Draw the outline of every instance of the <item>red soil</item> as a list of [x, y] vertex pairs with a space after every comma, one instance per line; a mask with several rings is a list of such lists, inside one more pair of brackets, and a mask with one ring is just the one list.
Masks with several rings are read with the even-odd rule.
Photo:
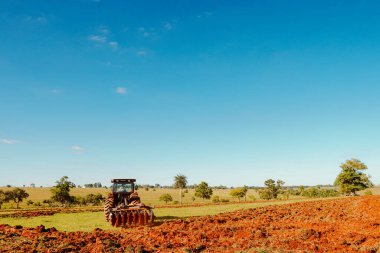
[[7, 225], [0, 225], [0, 252], [130, 252], [237, 252], [243, 250], [249, 250], [254, 253], [260, 249], [265, 249], [269, 252], [321, 252], [380, 252], [380, 196], [367, 196], [365, 197], [354, 197], [331, 200], [307, 202], [265, 207], [210, 216], [165, 222], [158, 226], [127, 229], [116, 232], [108, 232], [97, 229], [92, 232], [60, 232], [53, 229], [46, 229], [42, 226], [35, 228], [12, 227]]

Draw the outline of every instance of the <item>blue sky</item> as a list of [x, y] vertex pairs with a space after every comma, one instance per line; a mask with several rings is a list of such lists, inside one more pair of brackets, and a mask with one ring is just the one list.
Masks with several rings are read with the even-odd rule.
[[111, 178], [124, 177], [137, 178], [139, 183], [171, 184], [176, 173], [184, 173], [192, 184], [206, 181], [213, 185], [262, 185], [267, 178], [282, 179], [289, 185], [333, 184], [341, 162], [354, 156], [367, 164], [374, 183], [380, 183], [380, 133], [379, 129], [380, 119], [380, 3], [376, 1], [100, 1], [15, 1], [1, 0], [0, 8], [0, 184], [27, 185], [50, 185], [64, 174], [77, 184], [99, 181], [107, 185]]

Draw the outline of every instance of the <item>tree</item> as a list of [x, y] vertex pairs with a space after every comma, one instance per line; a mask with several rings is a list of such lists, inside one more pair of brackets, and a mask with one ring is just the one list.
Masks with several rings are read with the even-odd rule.
[[7, 197], [7, 196], [3, 190], [0, 190], [0, 210], [1, 208], [3, 203], [5, 203], [9, 201]]
[[196, 187], [195, 192], [195, 196], [204, 199], [210, 199], [213, 193], [213, 191], [208, 185], [206, 182], [203, 181]]
[[186, 176], [181, 174], [177, 174], [174, 178], [174, 188], [179, 188], [180, 190], [180, 203], [182, 206], [182, 189], [185, 188], [188, 182], [187, 183], [187, 178]]
[[269, 179], [264, 182], [266, 188], [259, 191], [260, 197], [260, 198], [265, 199], [277, 199], [278, 196], [281, 192], [282, 194], [282, 187], [285, 183], [285, 182], [281, 180], [277, 180], [277, 183], [276, 181], [272, 179]]
[[75, 186], [72, 182], [68, 181], [68, 177], [67, 176], [63, 176], [60, 180], [56, 181], [56, 185], [55, 187], [51, 189], [52, 195], [53, 193], [52, 200], [60, 203], [63, 205], [72, 203], [74, 200], [74, 199], [70, 194], [70, 188], [76, 187]]
[[174, 201], [173, 200], [172, 196], [168, 193], [164, 194], [162, 194], [159, 199], [160, 201], [164, 201], [167, 205], [168, 202]]
[[247, 188], [243, 187], [239, 187], [241, 188], [236, 188], [231, 190], [230, 193], [231, 196], [236, 198], [240, 201], [241, 198], [245, 197], [247, 192]]
[[246, 202], [246, 198], [248, 190], [248, 186], [245, 185], [245, 187], [244, 185], [242, 189], [244, 193], [244, 199]]
[[341, 171], [337, 177], [334, 184], [339, 187], [340, 191], [344, 194], [349, 195], [356, 195], [356, 192], [373, 186], [372, 182], [369, 180], [370, 176], [368, 176], [364, 173], [362, 171], [367, 169], [367, 167], [364, 163], [357, 159], [351, 159], [346, 161], [340, 165]]
[[25, 198], [29, 197], [29, 195], [24, 189], [18, 188], [16, 188], [10, 191], [5, 192], [5, 197], [7, 200], [11, 200], [15, 202], [16, 204], [17, 209], [19, 209], [19, 203], [23, 201]]

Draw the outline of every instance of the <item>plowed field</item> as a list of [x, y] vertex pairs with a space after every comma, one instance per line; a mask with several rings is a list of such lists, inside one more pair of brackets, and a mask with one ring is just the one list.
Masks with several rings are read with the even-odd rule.
[[183, 220], [168, 221], [153, 227], [144, 227], [127, 229], [116, 232], [103, 231], [98, 229], [92, 232], [62, 232], [42, 227], [33, 228], [13, 227], [5, 225], [0, 225], [0, 252], [125, 252], [238, 252], [242, 251], [251, 252], [380, 252], [380, 196], [368, 196], [366, 197], [354, 197], [331, 200], [307, 202], [266, 207]]

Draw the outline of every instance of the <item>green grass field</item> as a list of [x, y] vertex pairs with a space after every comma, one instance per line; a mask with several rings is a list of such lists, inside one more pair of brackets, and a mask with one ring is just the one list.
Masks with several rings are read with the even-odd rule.
[[[138, 191], [139, 194], [143, 203], [153, 206], [160, 205], [164, 205], [164, 202], [159, 201], [159, 197], [164, 193], [168, 193], [172, 195], [174, 201], [179, 201], [179, 190], [175, 189], [163, 189], [159, 188], [154, 190], [150, 188], [148, 192], [144, 189], [140, 188]], [[22, 189], [25, 189], [29, 194], [29, 199], [35, 202], [39, 201], [41, 202], [46, 199], [49, 199], [51, 196], [50, 188], [34, 188], [26, 187]], [[95, 194], [100, 193], [106, 196], [110, 191], [109, 189], [99, 188], [72, 188], [70, 194], [77, 196], [84, 196], [91, 193]], [[199, 198], [196, 198], [195, 201], [192, 201], [195, 191], [194, 189], [188, 189], [188, 193], [184, 193], [183, 204], [202, 203], [210, 203], [212, 200], [203, 200]], [[230, 189], [215, 189], [213, 195], [218, 197], [227, 199], [231, 202], [238, 202], [237, 198], [233, 198], [229, 195]], [[250, 200], [249, 196], [253, 196], [257, 199], [260, 199], [258, 194], [255, 190], [249, 189], [247, 195], [247, 200]], [[376, 195], [380, 195], [380, 187], [377, 187], [369, 189]], [[15, 207], [15, 204], [11, 202], [3, 205], [4, 209]], [[23, 208], [27, 208], [26, 201], [24, 201], [19, 205]], [[9, 190], [13, 188], [0, 187], [0, 189], [5, 190]], [[363, 195], [363, 191], [358, 193]], [[290, 196], [290, 199], [295, 198], [295, 197]]]
[[[167, 193], [171, 194], [173, 198], [173, 201], [179, 201], [180, 193], [178, 189], [163, 189], [159, 188], [154, 190], [150, 188], [147, 192], [145, 189], [140, 188], [138, 191], [139, 195], [144, 203], [148, 205], [163, 205], [166, 203], [159, 201], [159, 198], [162, 194]], [[26, 187], [22, 189], [24, 189], [28, 192], [29, 196], [28, 200], [32, 200], [33, 202], [42, 201], [51, 197], [50, 188], [34, 188]], [[94, 194], [100, 193], [106, 196], [110, 191], [110, 189], [98, 188], [72, 188], [70, 194], [77, 196], [84, 196], [91, 193]], [[203, 200], [197, 197], [194, 202], [192, 199], [196, 190], [192, 189], [188, 189], [188, 193], [184, 193], [184, 197], [182, 198], [183, 204], [202, 203], [208, 203], [212, 200]], [[218, 196], [227, 199], [232, 202], [233, 201], [239, 201], [236, 199], [232, 198], [229, 194], [230, 189], [221, 189], [223, 190], [215, 189], [213, 196]], [[247, 194], [247, 200], [249, 200], [248, 196], [252, 195], [259, 199], [258, 193], [254, 190], [249, 190]], [[12, 203], [8, 203], [4, 204], [4, 208], [9, 208], [12, 206], [16, 206]], [[19, 205], [22, 207], [26, 207], [26, 201], [22, 201], [24, 202]], [[0, 187], [4, 191], [12, 189], [10, 188]]]
[[[111, 230], [115, 229], [105, 222], [103, 212], [84, 212], [82, 213], [60, 213], [50, 216], [42, 216], [30, 218], [0, 218], [0, 224], [19, 225], [30, 227], [34, 227], [39, 225], [43, 225], [46, 227], [53, 227], [63, 231], [91, 231], [96, 228], [100, 228], [106, 230]], [[252, 203], [233, 203], [221, 205], [199, 206], [193, 207], [171, 208], [158, 208], [154, 210], [156, 216], [156, 220], [160, 221], [170, 219], [184, 218], [189, 217], [210, 215], [214, 215], [219, 213], [235, 211], [236, 210], [254, 208], [271, 205], [283, 204], [304, 201], [310, 201], [316, 199], [292, 199], [294, 200], [272, 201]]]

